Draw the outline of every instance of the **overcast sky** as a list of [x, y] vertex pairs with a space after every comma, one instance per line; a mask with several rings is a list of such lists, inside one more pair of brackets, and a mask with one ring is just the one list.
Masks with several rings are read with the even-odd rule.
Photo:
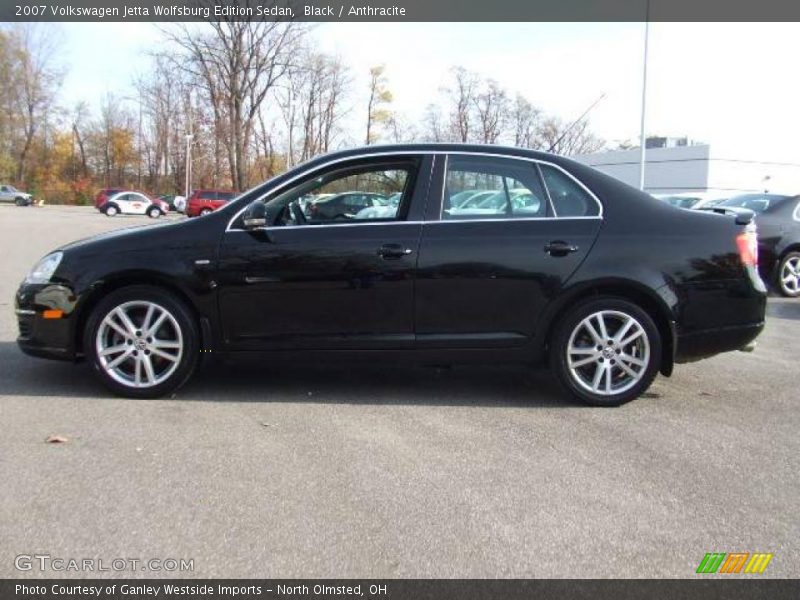
[[[458, 64], [501, 83], [508, 91], [520, 91], [538, 106], [569, 121], [576, 118], [602, 94], [607, 95], [591, 113], [592, 130], [610, 142], [638, 138], [641, 100], [644, 24], [573, 23], [467, 24], [455, 23], [395, 24], [336, 23], [316, 25], [312, 34], [321, 49], [339, 54], [352, 69], [356, 93], [365, 95], [369, 66], [385, 62], [396, 109], [413, 119], [420, 117], [426, 105], [435, 102], [450, 67]], [[683, 136], [710, 143], [732, 158], [760, 158], [800, 163], [800, 120], [797, 116], [800, 86], [796, 67], [800, 53], [800, 24], [690, 24], [658, 23], [650, 25], [650, 54], [648, 78], [647, 134]], [[70, 68], [62, 90], [67, 106], [83, 99], [96, 102], [107, 91], [130, 94], [132, 77], [148, 67], [147, 49], [159, 49], [162, 37], [155, 25], [142, 23], [60, 24], [65, 64]], [[360, 128], [366, 101], [354, 95], [352, 119]]]

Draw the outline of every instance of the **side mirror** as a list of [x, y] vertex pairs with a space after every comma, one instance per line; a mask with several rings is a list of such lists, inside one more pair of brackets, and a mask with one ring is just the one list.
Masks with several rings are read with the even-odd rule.
[[256, 230], [267, 226], [267, 212], [266, 205], [260, 201], [255, 201], [248, 206], [243, 215], [243, 225], [246, 230]]

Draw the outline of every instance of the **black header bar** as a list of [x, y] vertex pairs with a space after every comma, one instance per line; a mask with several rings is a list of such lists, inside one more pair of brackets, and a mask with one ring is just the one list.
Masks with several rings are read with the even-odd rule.
[[0, 0], [0, 21], [100, 22], [105, 21], [123, 22], [127, 21], [162, 22], [228, 20], [287, 20], [321, 22], [634, 22], [650, 21], [699, 22], [800, 21], [800, 3], [792, 0], [636, 0], [373, 0], [352, 2], [307, 0]]

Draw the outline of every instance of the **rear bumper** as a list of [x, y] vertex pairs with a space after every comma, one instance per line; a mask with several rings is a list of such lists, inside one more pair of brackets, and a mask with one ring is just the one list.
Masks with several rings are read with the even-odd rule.
[[720, 327], [694, 332], [677, 336], [675, 362], [690, 362], [724, 352], [749, 349], [750, 345], [762, 331], [765, 323], [761, 322], [742, 325]]

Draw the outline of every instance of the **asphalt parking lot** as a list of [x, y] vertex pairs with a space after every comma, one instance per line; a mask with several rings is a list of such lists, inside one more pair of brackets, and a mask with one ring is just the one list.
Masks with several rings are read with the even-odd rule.
[[[345, 370], [307, 364], [272, 367], [208, 365], [173, 399], [143, 401], [111, 397], [85, 367], [30, 358], [17, 350], [13, 292], [35, 260], [62, 243], [114, 228], [149, 224], [147, 217], [105, 217], [90, 208], [0, 208], [0, 577], [56, 577], [63, 573], [15, 570], [14, 557], [25, 553], [67, 558], [193, 558], [193, 573], [123, 573], [129, 576], [276, 577], [691, 577], [706, 552], [770, 552], [775, 555], [763, 577], [800, 577], [800, 421], [798, 371], [800, 300], [770, 299], [768, 325], [754, 354], [732, 353], [677, 368], [671, 379], [659, 377], [646, 397], [614, 410], [585, 407], [564, 398], [546, 372], [512, 368], [394, 369], [361, 367]], [[49, 435], [65, 436], [66, 444], [45, 444]]]

